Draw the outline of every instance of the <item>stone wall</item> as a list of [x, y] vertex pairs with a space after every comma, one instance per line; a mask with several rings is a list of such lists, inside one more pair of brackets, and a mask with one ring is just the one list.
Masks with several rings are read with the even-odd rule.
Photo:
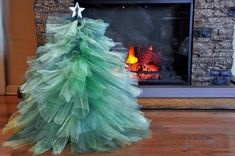
[[[235, 16], [235, 0], [195, 0], [195, 6], [194, 33], [193, 45], [192, 74], [192, 85], [209, 85], [209, 75], [208, 73], [210, 69], [231, 69], [233, 60], [232, 58], [233, 52], [232, 42], [233, 38], [233, 28]], [[48, 15], [53, 14], [59, 14], [70, 13], [69, 6], [73, 5], [74, 0], [35, 0], [35, 20], [37, 31], [37, 36], [38, 46], [42, 45], [46, 42], [45, 25], [46, 20]]]
[[233, 47], [232, 45], [234, 28], [233, 30], [235, 15], [235, 0], [195, 0], [194, 23], [194, 31], [193, 48], [192, 71], [192, 85], [209, 85], [209, 69], [231, 69], [233, 61], [232, 57], [233, 53]]
[[73, 6], [74, 4], [74, 0], [35, 0], [35, 9], [34, 7], [35, 13], [35, 20], [37, 36], [37, 40], [38, 46], [40, 46], [46, 43], [46, 27], [45, 25], [48, 15], [51, 15], [71, 13], [70, 9], [69, 11], [69, 6]]

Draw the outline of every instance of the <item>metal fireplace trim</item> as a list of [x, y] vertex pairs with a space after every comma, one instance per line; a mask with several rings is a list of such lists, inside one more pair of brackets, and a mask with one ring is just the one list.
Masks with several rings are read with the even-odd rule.
[[[156, 87], [160, 84], [161, 85], [171, 85], [176, 86], [183, 85], [187, 86], [191, 85], [192, 66], [192, 54], [193, 36], [193, 29], [194, 11], [194, 0], [75, 0], [75, 2], [79, 2], [81, 6], [82, 5], [88, 5], [94, 6], [105, 5], [109, 5], [113, 4], [115, 5], [119, 5], [142, 4], [161, 4], [159, 5], [166, 4], [189, 4], [190, 6], [189, 32], [189, 44], [188, 63], [188, 68], [187, 81], [183, 82], [173, 83], [174, 82], [160, 82], [156, 81], [156, 82], [152, 84], [152, 87]], [[145, 86], [149, 83], [140, 81], [139, 84], [139, 86]]]
[[75, 2], [79, 2], [81, 4], [161, 4], [178, 3], [193, 3], [193, 0], [75, 0]]

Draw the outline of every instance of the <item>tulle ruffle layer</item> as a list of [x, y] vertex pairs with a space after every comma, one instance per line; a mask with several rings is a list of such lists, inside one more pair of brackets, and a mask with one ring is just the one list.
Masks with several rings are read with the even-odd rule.
[[144, 117], [143, 113], [139, 111], [139, 107], [135, 98], [140, 94], [141, 90], [136, 87], [137, 81], [129, 77], [133, 74], [126, 71], [125, 68], [123, 53], [115, 51], [115, 44], [110, 38], [103, 36], [108, 25], [101, 20], [95, 20], [84, 18], [84, 19], [63, 25], [55, 24], [47, 24], [47, 33], [50, 34], [48, 44], [37, 49], [39, 56], [28, 60], [30, 67], [26, 74], [26, 82], [21, 86], [21, 90], [24, 95], [23, 99], [18, 106], [18, 111], [10, 120], [4, 129], [5, 132], [14, 131], [14, 136], [4, 144], [16, 148], [28, 144], [34, 145], [32, 149], [35, 154], [40, 154], [50, 149], [53, 149], [53, 154], [60, 154], [69, 142], [73, 151], [77, 153], [81, 152], [102, 151], [109, 151], [120, 147], [126, 144], [130, 144], [137, 141], [150, 136], [149, 125], [149, 120]]

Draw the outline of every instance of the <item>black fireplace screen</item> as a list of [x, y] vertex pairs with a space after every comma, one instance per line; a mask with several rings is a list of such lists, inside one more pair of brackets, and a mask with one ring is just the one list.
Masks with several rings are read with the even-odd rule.
[[165, 4], [155, 3], [148, 4], [140, 3], [142, 4], [134, 3], [109, 3], [89, 3], [89, 0], [87, 0], [80, 5], [89, 8], [84, 11], [84, 16], [96, 19], [101, 19], [110, 24], [106, 33], [107, 36], [111, 37], [114, 41], [121, 42], [127, 50], [127, 55], [126, 62], [127, 66], [126, 69], [135, 73], [135, 75], [139, 80], [139, 84], [190, 84], [191, 52], [191, 22], [190, 24], [191, 16], [191, 3], [169, 3]]

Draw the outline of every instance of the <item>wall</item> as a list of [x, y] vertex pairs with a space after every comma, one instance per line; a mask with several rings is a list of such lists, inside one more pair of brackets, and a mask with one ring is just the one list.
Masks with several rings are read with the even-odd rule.
[[3, 20], [4, 20], [3, 16], [4, 10], [3, 12], [4, 7], [3, 7], [4, 5], [3, 0], [0, 0], [0, 95], [3, 94], [5, 94], [5, 69], [4, 58], [5, 48], [4, 44], [5, 42], [4, 33], [3, 29], [4, 31], [4, 25]]
[[29, 56], [35, 55], [36, 45], [36, 35], [34, 19], [35, 18], [34, 13], [34, 0], [8, 0], [8, 5], [7, 10], [8, 8], [7, 19], [7, 34], [8, 42], [7, 48], [8, 50], [6, 58], [7, 74], [7, 93], [15, 93], [18, 85], [24, 82], [24, 75], [27, 68], [28, 67], [26, 61]]

